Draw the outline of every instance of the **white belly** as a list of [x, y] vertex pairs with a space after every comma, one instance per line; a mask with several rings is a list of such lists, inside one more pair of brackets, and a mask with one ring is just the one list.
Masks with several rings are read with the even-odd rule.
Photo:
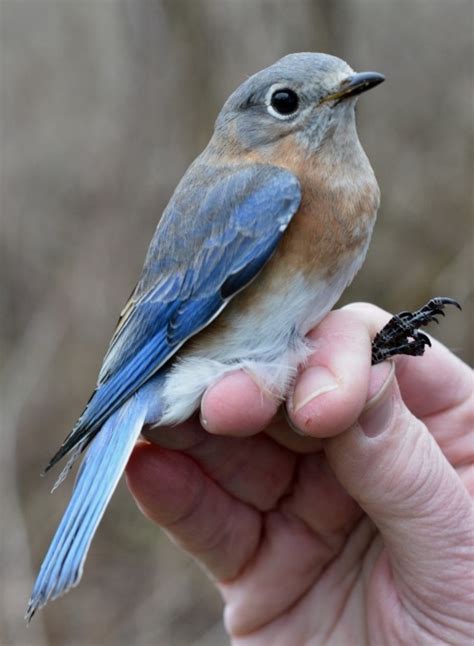
[[164, 416], [159, 420], [159, 424], [168, 425], [178, 423], [190, 417], [199, 407], [202, 396], [207, 388], [229, 372], [242, 369], [250, 373], [255, 381], [276, 397], [283, 398], [296, 373], [297, 367], [305, 362], [312, 350], [306, 335], [331, 309], [362, 264], [365, 254], [365, 248], [363, 253], [349, 261], [340, 272], [329, 281], [309, 281], [302, 274], [275, 293], [263, 294], [256, 307], [242, 311], [239, 307], [239, 295], [234, 299], [221, 314], [219, 319], [223, 319], [222, 331], [212, 335], [204, 335], [184, 346], [171, 369], [163, 391]]

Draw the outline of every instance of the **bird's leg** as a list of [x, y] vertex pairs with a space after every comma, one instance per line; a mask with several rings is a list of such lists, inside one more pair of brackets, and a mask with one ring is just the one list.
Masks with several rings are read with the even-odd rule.
[[431, 346], [430, 338], [418, 330], [421, 326], [425, 326], [432, 322], [439, 322], [436, 317], [445, 315], [443, 310], [446, 305], [454, 305], [461, 310], [461, 306], [455, 300], [445, 297], [437, 297], [432, 299], [421, 308], [413, 312], [404, 311], [392, 317], [389, 321], [375, 337], [372, 343], [372, 365], [376, 365], [386, 359], [399, 354], [418, 356], [423, 355], [426, 346]]

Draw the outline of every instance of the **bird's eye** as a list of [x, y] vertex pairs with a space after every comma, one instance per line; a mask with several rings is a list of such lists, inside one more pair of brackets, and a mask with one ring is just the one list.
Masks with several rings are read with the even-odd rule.
[[287, 118], [297, 112], [299, 105], [299, 97], [294, 91], [288, 88], [285, 88], [274, 91], [270, 100], [270, 106], [276, 114], [276, 116]]

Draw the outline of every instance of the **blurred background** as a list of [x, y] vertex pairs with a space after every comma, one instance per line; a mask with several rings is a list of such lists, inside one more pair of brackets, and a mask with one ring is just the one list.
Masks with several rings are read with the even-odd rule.
[[359, 133], [382, 187], [382, 205], [368, 260], [343, 302], [364, 298], [392, 311], [417, 307], [434, 295], [450, 295], [463, 303], [464, 312], [451, 311], [436, 334], [461, 357], [472, 362], [473, 192], [473, 3], [469, 0], [153, 0], [2, 0], [0, 4], [1, 34], [1, 129], [0, 346], [1, 364], [0, 520], [2, 535], [0, 558], [0, 644], [60, 644], [225, 645], [219, 597], [198, 567], [138, 512], [123, 485], [114, 497], [91, 550], [81, 587], [38, 614], [27, 630], [22, 618], [34, 575], [69, 496], [71, 480], [49, 497], [55, 475], [41, 480], [39, 473], [69, 430], [89, 396], [119, 312], [139, 274], [147, 246], [162, 211], [182, 173], [208, 141], [216, 115], [229, 93], [247, 76], [292, 51], [326, 51], [346, 59], [355, 69], [383, 71], [388, 81], [359, 103]]

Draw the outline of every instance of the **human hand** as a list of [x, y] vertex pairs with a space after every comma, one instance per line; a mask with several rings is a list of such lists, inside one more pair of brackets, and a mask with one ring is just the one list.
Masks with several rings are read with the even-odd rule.
[[305, 432], [305, 437], [292, 431], [274, 400], [261, 392], [251, 378], [240, 372], [225, 377], [204, 395], [201, 411], [204, 429], [196, 419], [175, 428], [149, 430], [145, 435], [158, 445], [142, 442], [136, 448], [127, 470], [128, 484], [142, 511], [203, 565], [219, 589], [225, 602], [225, 624], [234, 644], [433, 644], [468, 644], [474, 640], [473, 598], [474, 594], [474, 514], [471, 496], [474, 492], [473, 383], [471, 370], [437, 341], [424, 357], [402, 357], [370, 367], [370, 341], [390, 316], [374, 306], [356, 304], [330, 313], [311, 335], [316, 346], [307, 368], [300, 374], [286, 405], [292, 425]]

